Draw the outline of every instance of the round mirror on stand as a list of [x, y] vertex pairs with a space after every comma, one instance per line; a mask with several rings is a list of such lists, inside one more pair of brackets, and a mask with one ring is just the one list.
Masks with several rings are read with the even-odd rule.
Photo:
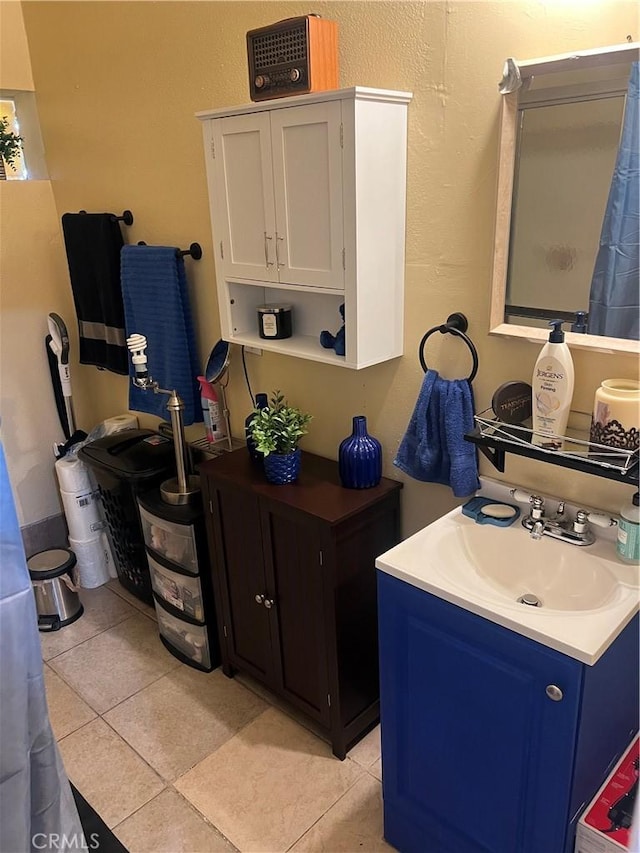
[[207, 381], [218, 386], [220, 390], [220, 399], [222, 411], [225, 423], [226, 435], [226, 439], [229, 451], [233, 450], [229, 413], [226, 400], [226, 387], [229, 381], [228, 370], [230, 355], [230, 347], [229, 343], [221, 339], [216, 343], [211, 352], [205, 370], [205, 377]]

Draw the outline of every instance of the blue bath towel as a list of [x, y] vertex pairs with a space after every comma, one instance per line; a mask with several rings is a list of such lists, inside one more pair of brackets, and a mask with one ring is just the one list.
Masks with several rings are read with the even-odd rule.
[[400, 445], [393, 464], [415, 479], [423, 481], [449, 485], [456, 497], [464, 497], [473, 493], [480, 487], [475, 446], [464, 440], [464, 434], [472, 430], [474, 425], [474, 405], [471, 385], [466, 379], [443, 380], [435, 370], [428, 370], [425, 375], [417, 401], [406, 432]]
[[[185, 406], [183, 414], [185, 426], [203, 419], [197, 377], [200, 372], [183, 259], [173, 247], [125, 245], [121, 252], [121, 281], [125, 315], [126, 337], [137, 332], [147, 337], [148, 372], [161, 388], [177, 391]], [[154, 393], [150, 390], [143, 390], [130, 385], [129, 408], [167, 419], [167, 395]], [[133, 366], [129, 365], [129, 375], [133, 376]]]

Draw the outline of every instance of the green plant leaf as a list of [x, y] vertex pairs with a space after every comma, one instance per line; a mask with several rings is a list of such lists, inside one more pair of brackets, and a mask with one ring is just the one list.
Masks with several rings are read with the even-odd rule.
[[5, 162], [15, 171], [14, 161], [22, 149], [23, 138], [9, 130], [11, 123], [7, 116], [0, 117], [0, 155]]
[[249, 430], [257, 450], [266, 456], [272, 453], [288, 453], [296, 450], [300, 438], [308, 432], [307, 426], [312, 418], [310, 414], [301, 412], [298, 408], [289, 406], [282, 393], [278, 389], [272, 393], [268, 408], [254, 410], [253, 416], [249, 424]]

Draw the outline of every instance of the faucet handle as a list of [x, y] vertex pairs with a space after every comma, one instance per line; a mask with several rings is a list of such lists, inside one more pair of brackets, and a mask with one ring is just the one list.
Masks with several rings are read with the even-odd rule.
[[530, 518], [534, 520], [540, 520], [544, 518], [544, 498], [538, 495], [530, 494], [521, 489], [513, 488], [515, 489], [510, 489], [510, 495], [516, 500], [520, 502], [531, 504]]
[[524, 490], [516, 488], [509, 489], [510, 494], [516, 501], [524, 503], [531, 503], [536, 496], [529, 493]]
[[573, 525], [574, 532], [581, 534], [586, 532], [590, 523], [597, 526], [608, 528], [614, 526], [618, 523], [616, 519], [599, 513], [592, 513], [581, 509], [577, 511]]
[[615, 526], [618, 524], [617, 519], [603, 514], [586, 512], [588, 511], [579, 510], [576, 517], [581, 513], [585, 515], [587, 520], [592, 524], [601, 527], [607, 528]]

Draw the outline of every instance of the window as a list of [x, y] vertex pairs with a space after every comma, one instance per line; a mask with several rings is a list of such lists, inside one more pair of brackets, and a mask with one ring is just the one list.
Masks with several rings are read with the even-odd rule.
[[[0, 100], [0, 116], [9, 120], [9, 128], [7, 129], [20, 136], [20, 131], [15, 100], [8, 98], [4, 98]], [[8, 180], [25, 180], [29, 177], [22, 150], [13, 158], [13, 165], [5, 164], [6, 176]]]

